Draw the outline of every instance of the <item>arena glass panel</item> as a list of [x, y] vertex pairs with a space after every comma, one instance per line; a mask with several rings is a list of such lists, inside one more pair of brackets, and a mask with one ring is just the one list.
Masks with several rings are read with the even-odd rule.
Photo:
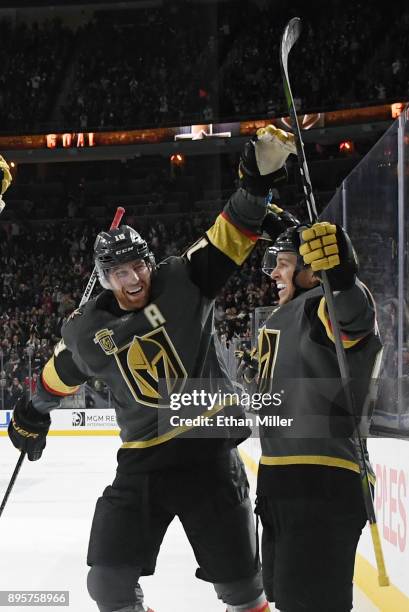
[[343, 207], [342, 203], [343, 193], [343, 185], [340, 189], [339, 187], [336, 192], [328, 204], [325, 208], [320, 215], [320, 220], [327, 221], [338, 224], [343, 225]]
[[403, 407], [400, 398], [400, 388], [398, 363], [400, 351], [399, 289], [400, 268], [399, 255], [399, 215], [398, 206], [399, 194], [398, 171], [398, 136], [399, 128], [397, 120], [344, 181], [342, 187], [330, 203], [322, 215], [323, 219], [334, 218], [334, 207], [337, 206], [338, 218], [342, 218], [354, 244], [360, 263], [360, 279], [370, 290], [376, 302], [379, 328], [384, 347], [378, 386], [375, 394], [373, 419], [371, 431], [375, 434], [383, 433], [400, 434], [399, 422]]
[[401, 388], [399, 419], [398, 425], [400, 431], [409, 436], [409, 277], [408, 279], [409, 269], [408, 253], [409, 245], [409, 130], [409, 107], [408, 105], [400, 117], [400, 127], [401, 131], [399, 136], [400, 154], [401, 163], [399, 167], [400, 189], [400, 220], [402, 228], [401, 233], [401, 246], [400, 250], [401, 262], [401, 270], [402, 284], [401, 288], [402, 296], [402, 347], [400, 368], [401, 366], [400, 376], [402, 381]]

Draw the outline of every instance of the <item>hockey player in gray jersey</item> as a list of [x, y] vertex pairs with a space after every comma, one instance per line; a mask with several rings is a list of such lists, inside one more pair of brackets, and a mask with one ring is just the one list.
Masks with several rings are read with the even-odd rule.
[[260, 434], [262, 451], [259, 467], [257, 488], [258, 508], [263, 527], [262, 544], [263, 581], [268, 600], [274, 601], [277, 608], [286, 612], [349, 612], [352, 607], [352, 585], [356, 547], [366, 519], [353, 431], [355, 420], [345, 407], [333, 335], [319, 276], [321, 270], [326, 270], [332, 291], [349, 367], [356, 408], [359, 414], [365, 405], [373, 370], [381, 351], [381, 343], [376, 331], [374, 302], [367, 288], [357, 279], [358, 265], [350, 239], [342, 228], [328, 223], [316, 223], [311, 228], [288, 228], [265, 253], [263, 269], [277, 286], [279, 304], [258, 334], [258, 391], [280, 390], [282, 397], [280, 415], [293, 418], [293, 427], [278, 432], [266, 426]]
[[[95, 262], [104, 291], [75, 312], [64, 325], [61, 340], [42, 372], [37, 392], [28, 404], [23, 399], [16, 408], [8, 431], [13, 444], [34, 460], [41, 458], [50, 422], [49, 411], [58, 407], [60, 398], [75, 392], [80, 384], [92, 376], [101, 379], [111, 388], [123, 445], [118, 452], [117, 476], [97, 502], [88, 551], [88, 590], [102, 612], [141, 612], [146, 610], [138, 578], [153, 573], [162, 540], [170, 522], [178, 515], [194, 551], [199, 566], [196, 576], [214, 584], [217, 595], [226, 605], [229, 612], [265, 612], [268, 608], [261, 581], [247, 478], [236, 448], [239, 441], [234, 437], [204, 439], [183, 437], [183, 428], [175, 427], [160, 433], [158, 426], [159, 379], [166, 380], [170, 387], [195, 378], [221, 379], [226, 377], [223, 365], [218, 362], [211, 332], [213, 299], [230, 275], [244, 262], [256, 243], [266, 211], [266, 194], [275, 181], [283, 177], [285, 160], [295, 149], [292, 137], [270, 125], [247, 145], [241, 160], [242, 187], [234, 193], [212, 227], [180, 257], [171, 257], [157, 265], [146, 243], [136, 231], [126, 225], [98, 235], [94, 250]], [[263, 165], [263, 173], [253, 172], [256, 154]], [[273, 215], [278, 228], [282, 213]]]

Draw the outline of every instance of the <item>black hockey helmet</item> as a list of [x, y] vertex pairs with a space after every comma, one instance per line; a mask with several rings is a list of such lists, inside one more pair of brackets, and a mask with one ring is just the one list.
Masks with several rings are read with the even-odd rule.
[[117, 265], [142, 258], [153, 270], [155, 267], [155, 259], [146, 242], [136, 230], [127, 225], [121, 225], [120, 227], [112, 230], [100, 232], [95, 240], [94, 249], [94, 259], [100, 283], [105, 289], [110, 289], [106, 274], [110, 269]]
[[296, 254], [297, 258], [297, 262], [296, 269], [297, 271], [303, 267], [303, 260], [299, 253], [300, 241], [299, 228], [295, 226], [286, 229], [285, 231], [278, 236], [273, 245], [266, 249], [262, 262], [262, 270], [269, 278], [277, 263], [277, 257], [279, 253], [286, 252], [290, 252]]
[[303, 259], [299, 252], [301, 242], [300, 233], [306, 226], [298, 225], [289, 228], [279, 235], [273, 245], [266, 249], [262, 262], [262, 271], [271, 278], [271, 274], [277, 264], [277, 257], [279, 253], [289, 252], [293, 253], [297, 256], [296, 265], [293, 277], [293, 282], [296, 288], [296, 295], [305, 290], [309, 290], [318, 284], [319, 280], [312, 282], [310, 278], [306, 278], [306, 269], [310, 267], [305, 265]]

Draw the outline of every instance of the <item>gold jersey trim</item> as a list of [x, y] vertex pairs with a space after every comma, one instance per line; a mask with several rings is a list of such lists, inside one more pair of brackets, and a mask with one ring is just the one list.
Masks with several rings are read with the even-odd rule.
[[[121, 445], [121, 449], [131, 449], [129, 448], [140, 449], [147, 448], [161, 444], [170, 440], [176, 437], [185, 432], [194, 428], [194, 426], [180, 426], [174, 428], [167, 432], [159, 436], [152, 438], [148, 440], [141, 440], [125, 442]], [[223, 405], [216, 405], [213, 409], [199, 416], [204, 416], [211, 417], [227, 406]]]
[[226, 218], [222, 215], [219, 215], [214, 224], [206, 233], [210, 242], [238, 265], [240, 266], [246, 259], [255, 245], [256, 239], [256, 235], [247, 236], [237, 228]]
[[[329, 318], [326, 312], [326, 302], [324, 296], [320, 301], [318, 311], [318, 315], [325, 328], [328, 337], [331, 341], [335, 343], [335, 338], [331, 327]], [[344, 348], [347, 349], [352, 347], [356, 345], [362, 338], [362, 337], [355, 339], [348, 339], [345, 335], [341, 333], [341, 336]]]
[[54, 354], [49, 360], [44, 367], [42, 374], [42, 381], [44, 385], [46, 390], [52, 394], [59, 395], [70, 395], [75, 393], [80, 387], [79, 385], [73, 386], [66, 385], [61, 379], [56, 370], [55, 364]]
[[[353, 471], [359, 474], [360, 470], [358, 464], [349, 460], [329, 456], [311, 455], [298, 455], [273, 457], [262, 455], [260, 459], [260, 464], [268, 466], [303, 465], [319, 465], [331, 467], [337, 467]], [[375, 484], [375, 478], [369, 474], [369, 479], [371, 484]]]

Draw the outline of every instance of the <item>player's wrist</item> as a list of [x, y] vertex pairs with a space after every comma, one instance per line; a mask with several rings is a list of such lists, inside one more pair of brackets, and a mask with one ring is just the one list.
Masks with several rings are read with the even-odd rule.
[[49, 429], [51, 422], [49, 414], [42, 414], [34, 407], [32, 401], [26, 402], [23, 396], [17, 403], [13, 413], [14, 424], [19, 428], [29, 433], [47, 433]]
[[240, 183], [241, 187], [247, 191], [252, 195], [267, 198], [270, 190], [282, 183], [287, 181], [287, 171], [285, 166], [267, 175], [261, 175], [257, 169], [253, 170], [249, 169], [243, 160], [241, 159], [239, 169]]

